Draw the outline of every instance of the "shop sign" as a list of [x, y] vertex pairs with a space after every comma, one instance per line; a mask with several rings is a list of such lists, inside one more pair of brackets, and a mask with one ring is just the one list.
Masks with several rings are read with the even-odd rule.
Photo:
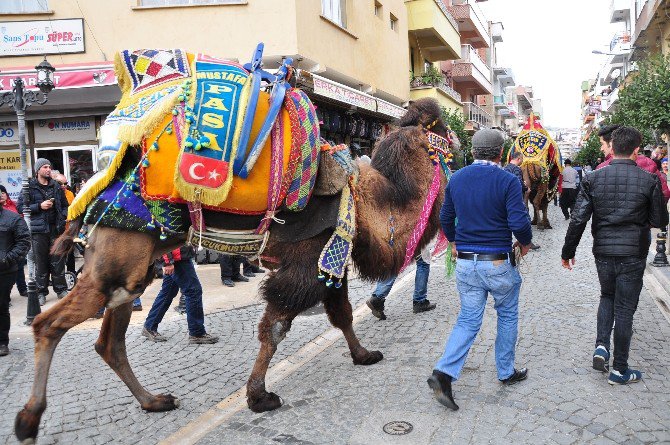
[[35, 122], [34, 129], [35, 143], [50, 143], [67, 142], [90, 141], [96, 140], [96, 135], [95, 122], [94, 118], [70, 118], [66, 119], [39, 120]]
[[312, 75], [314, 87], [314, 93], [324, 97], [330, 98], [360, 108], [372, 111], [377, 111], [377, 104], [375, 98], [352, 88], [337, 83], [316, 75]]
[[[55, 89], [60, 90], [70, 88], [82, 88], [116, 84], [116, 78], [112, 61], [94, 66], [65, 68], [57, 67], [57, 71], [54, 74], [54, 79]], [[12, 90], [16, 77], [21, 77], [27, 89], [38, 89], [37, 84], [37, 75], [34, 68], [26, 71], [21, 70], [11, 71], [3, 70], [0, 74], [0, 90]]]
[[[15, 122], [0, 122], [0, 146], [18, 146], [19, 141], [18, 132], [18, 124]], [[26, 142], [28, 142], [27, 137], [26, 133]]]
[[77, 19], [46, 20], [36, 21], [22, 21], [0, 22], [0, 57], [72, 53], [85, 53], [83, 19]]
[[22, 175], [20, 159], [20, 152], [17, 150], [0, 150], [0, 184], [6, 187], [8, 194], [13, 201], [17, 202], [22, 186]]
[[376, 99], [377, 105], [377, 112], [393, 117], [397, 119], [402, 117], [406, 111], [404, 108], [397, 106], [385, 101], [380, 99]]

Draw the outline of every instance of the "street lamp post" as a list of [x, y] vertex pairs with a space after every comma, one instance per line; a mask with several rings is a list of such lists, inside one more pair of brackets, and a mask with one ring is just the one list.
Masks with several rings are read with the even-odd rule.
[[[48, 101], [48, 94], [54, 89], [53, 76], [55, 68], [45, 59], [35, 67], [37, 74], [37, 85], [40, 91], [26, 90], [23, 79], [18, 76], [14, 81], [14, 85], [11, 91], [0, 93], [0, 106], [7, 105], [13, 108], [17, 117], [21, 168], [22, 166], [22, 177], [23, 215], [31, 236], [31, 244], [32, 246], [31, 218], [29, 184], [31, 176], [28, 166], [27, 152], [25, 138], [25, 110], [34, 103], [42, 105]], [[28, 298], [26, 325], [30, 325], [37, 314], [41, 313], [37, 292], [35, 277], [34, 249], [31, 247], [27, 259], [29, 275], [27, 284]]]

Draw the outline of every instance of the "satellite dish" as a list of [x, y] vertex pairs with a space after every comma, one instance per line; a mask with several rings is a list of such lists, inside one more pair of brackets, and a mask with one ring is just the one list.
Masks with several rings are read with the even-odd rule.
[[616, 69], [612, 72], [611, 77], [612, 79], [616, 79], [619, 78], [621, 74], [621, 70], [620, 69]]

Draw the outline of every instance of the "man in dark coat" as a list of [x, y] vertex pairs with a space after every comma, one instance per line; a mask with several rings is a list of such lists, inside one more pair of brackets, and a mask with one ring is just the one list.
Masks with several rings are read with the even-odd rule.
[[609, 372], [610, 336], [614, 326], [614, 359], [608, 380], [610, 384], [626, 384], [640, 381], [643, 373], [628, 367], [628, 357], [633, 328], [633, 317], [638, 304], [650, 241], [650, 227], [662, 227], [668, 224], [668, 212], [665, 205], [660, 181], [658, 177], [638, 167], [636, 159], [642, 139], [641, 134], [633, 128], [622, 127], [615, 130], [612, 135], [613, 157], [609, 165], [592, 172], [583, 180], [581, 190], [569, 226], [562, 251], [562, 266], [570, 270], [575, 262], [575, 251], [588, 222], [592, 216], [593, 252], [601, 288], [601, 295], [597, 318], [596, 348], [593, 357], [593, 369]]
[[19, 264], [23, 264], [24, 259], [30, 247], [30, 235], [27, 225], [20, 215], [12, 211], [3, 208], [3, 201], [0, 201], [0, 357], [9, 354], [8, 346], [10, 323], [10, 315], [9, 311], [10, 293], [14, 283]]
[[[64, 231], [68, 205], [63, 191], [59, 184], [51, 178], [51, 163], [46, 159], [40, 158], [35, 161], [35, 178], [31, 179], [29, 185], [29, 201], [31, 213], [31, 229], [35, 263], [35, 275], [40, 304], [44, 305], [48, 294], [49, 274], [53, 283], [53, 288], [59, 299], [67, 295], [67, 286], [64, 275], [65, 257], [53, 256], [49, 253], [54, 241]], [[23, 195], [19, 196], [18, 207], [19, 213], [23, 213]]]

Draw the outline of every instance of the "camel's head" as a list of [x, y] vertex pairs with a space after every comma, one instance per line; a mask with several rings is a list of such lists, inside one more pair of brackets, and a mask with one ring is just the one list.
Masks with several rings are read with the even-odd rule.
[[448, 137], [448, 129], [442, 118], [442, 110], [437, 100], [430, 98], [423, 98], [412, 102], [404, 116], [399, 120], [399, 127], [421, 126], [443, 137]]
[[425, 98], [413, 102], [399, 122], [400, 128], [380, 140], [373, 151], [371, 166], [388, 179], [394, 186], [384, 191], [388, 194], [387, 200], [394, 202], [398, 207], [404, 206], [411, 200], [418, 199], [427, 187], [426, 181], [430, 182], [433, 174], [433, 164], [429, 157], [429, 143], [424, 129], [429, 129], [440, 136], [447, 137], [447, 128], [441, 117], [442, 111], [437, 101], [429, 98]]

